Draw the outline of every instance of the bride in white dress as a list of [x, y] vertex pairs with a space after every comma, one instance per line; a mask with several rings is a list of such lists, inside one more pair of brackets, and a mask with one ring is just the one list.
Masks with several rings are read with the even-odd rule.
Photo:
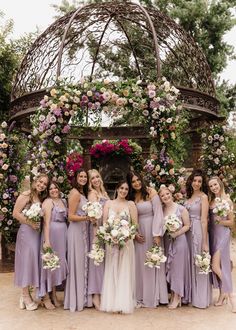
[[[133, 240], [129, 239], [123, 248], [119, 249], [119, 246], [106, 246], [105, 272], [101, 297], [101, 310], [107, 312], [113, 312], [132, 313], [136, 304], [135, 293], [135, 257]], [[126, 200], [129, 188], [126, 181], [121, 181], [116, 188], [116, 199], [107, 201], [104, 207], [103, 220], [105, 223], [111, 215], [117, 216], [120, 218], [125, 219], [124, 218], [133, 224], [137, 224], [137, 210], [133, 201]]]

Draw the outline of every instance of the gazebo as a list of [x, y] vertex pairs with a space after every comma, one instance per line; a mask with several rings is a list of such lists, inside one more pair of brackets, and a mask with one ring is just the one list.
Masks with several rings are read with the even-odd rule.
[[[41, 34], [34, 43], [24, 58], [16, 76], [12, 91], [10, 117], [22, 131], [30, 132], [29, 116], [34, 113], [47, 89], [53, 86], [57, 78], [66, 78], [71, 82], [75, 82], [85, 75], [91, 78], [108, 76], [113, 80], [140, 77], [143, 81], [147, 77], [154, 79], [164, 76], [180, 90], [185, 108], [189, 110], [191, 118], [189, 132], [192, 142], [191, 158], [188, 159], [188, 166], [195, 164], [199, 156], [200, 148], [200, 141], [195, 129], [203, 124], [203, 122], [215, 120], [219, 117], [219, 103], [216, 98], [212, 75], [204, 54], [191, 36], [174, 21], [156, 9], [152, 8], [146, 8], [136, 3], [115, 1], [111, 2], [86, 5], [58, 19]], [[99, 139], [119, 137], [135, 138], [142, 145], [144, 154], [148, 154], [149, 144], [149, 137], [144, 134], [142, 127], [126, 126], [124, 127], [103, 127], [98, 134], [89, 129], [79, 137], [89, 165], [90, 161], [88, 150], [94, 139]]]

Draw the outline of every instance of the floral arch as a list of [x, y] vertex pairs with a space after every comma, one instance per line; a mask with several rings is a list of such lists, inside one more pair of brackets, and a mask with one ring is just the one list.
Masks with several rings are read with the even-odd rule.
[[[9, 125], [26, 135], [27, 152], [24, 156], [28, 161], [28, 168], [35, 174], [40, 171], [50, 172], [60, 183], [65, 183], [65, 172], [66, 140], [75, 137], [83, 141], [86, 158], [91, 144], [91, 137], [102, 139], [108, 137], [112, 139], [131, 136], [143, 142], [146, 148], [144, 152], [148, 158], [150, 141], [154, 141], [162, 157], [161, 163], [166, 167], [166, 175], [170, 175], [172, 180], [176, 179], [173, 169], [173, 161], [165, 152], [175, 145], [177, 139], [181, 139], [184, 124], [183, 109], [187, 109], [190, 118], [189, 131], [192, 143], [189, 152], [188, 165], [196, 164], [200, 151], [200, 140], [196, 128], [203, 123], [216, 120], [219, 112], [219, 103], [216, 98], [213, 81], [209, 67], [202, 51], [190, 36], [172, 20], [154, 8], [146, 8], [131, 2], [109, 2], [111, 3], [90, 4], [68, 14], [54, 22], [35, 42], [23, 60], [16, 77], [12, 92], [11, 108]], [[103, 127], [103, 116], [112, 117], [110, 127]], [[158, 172], [156, 164], [154, 170], [152, 174]], [[128, 121], [132, 123], [132, 127], [127, 126]], [[89, 168], [89, 156], [87, 162]]]

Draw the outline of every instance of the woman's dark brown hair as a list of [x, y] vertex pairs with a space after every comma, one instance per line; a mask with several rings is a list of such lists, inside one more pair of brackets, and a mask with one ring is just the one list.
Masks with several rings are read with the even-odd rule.
[[[121, 186], [122, 184], [126, 183], [128, 186], [129, 187], [128, 183], [126, 179], [121, 179], [123, 180], [120, 180], [116, 186], [115, 191], [114, 199], [117, 198], [117, 194], [118, 196], [117, 191]], [[129, 191], [128, 189], [128, 193], [126, 197], [127, 201], [129, 198], [128, 199], [129, 196]]]
[[207, 181], [206, 177], [204, 173], [201, 169], [196, 169], [192, 171], [192, 172], [188, 178], [186, 182], [186, 192], [187, 198], [191, 198], [192, 194], [193, 194], [193, 190], [192, 185], [194, 178], [198, 176], [202, 178], [202, 182], [201, 191], [202, 191], [206, 194], [208, 194], [208, 188]]
[[81, 172], [85, 172], [87, 176], [88, 179], [88, 175], [85, 169], [81, 168], [76, 171], [74, 176], [72, 180], [72, 187], [79, 191], [82, 194], [87, 198], [88, 194], [88, 180], [87, 182], [84, 186], [80, 186], [77, 181], [77, 177]]
[[129, 199], [133, 201], [135, 200], [135, 195], [136, 191], [132, 188], [132, 180], [135, 175], [141, 182], [141, 195], [143, 200], [146, 201], [148, 194], [144, 180], [140, 174], [134, 171], [132, 171], [128, 173], [126, 178], [129, 186]]

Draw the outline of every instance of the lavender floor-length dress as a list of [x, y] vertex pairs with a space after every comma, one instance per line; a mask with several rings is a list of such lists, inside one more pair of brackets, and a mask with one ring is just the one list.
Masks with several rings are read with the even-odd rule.
[[[231, 233], [230, 228], [216, 223], [215, 217], [217, 216], [213, 212], [210, 208], [210, 221], [209, 225], [210, 251], [212, 256], [218, 251], [220, 251], [220, 263], [221, 267], [222, 281], [212, 272], [213, 287], [219, 288], [222, 293], [232, 293], [233, 289], [232, 284], [231, 265], [230, 256], [230, 243]], [[226, 220], [226, 217], [221, 219]]]
[[17, 234], [15, 254], [15, 285], [23, 288], [28, 286], [32, 286], [38, 288], [39, 286], [39, 262], [40, 240], [40, 235], [39, 231], [34, 230], [32, 227], [26, 224], [21, 224]]
[[[101, 294], [103, 281], [104, 273], [104, 262], [97, 266], [92, 259], [89, 259], [89, 264], [88, 285], [88, 294]], [[92, 223], [90, 223], [89, 226], [90, 246], [90, 250], [92, 249], [92, 245], [94, 241], [94, 227]], [[100, 197], [99, 202], [102, 206], [103, 207], [105, 203], [108, 199], [106, 198], [101, 198]], [[102, 218], [98, 220], [98, 226], [102, 226]]]
[[[170, 290], [174, 292], [179, 295], [182, 299], [183, 303], [191, 303], [191, 281], [190, 258], [189, 248], [186, 235], [185, 233], [173, 239], [169, 238], [168, 250], [166, 266], [167, 280], [170, 285]], [[175, 213], [182, 223], [182, 228], [183, 224], [181, 216], [184, 209], [183, 205], [178, 205]]]
[[189, 212], [190, 219], [191, 223], [191, 228], [187, 235], [190, 248], [191, 268], [191, 275], [192, 283], [191, 281], [192, 295], [191, 293], [192, 299], [192, 306], [200, 308], [207, 308], [211, 304], [212, 298], [212, 290], [210, 280], [210, 274], [199, 274], [199, 270], [195, 264], [195, 255], [202, 253], [202, 238], [201, 212], [201, 197], [197, 197], [193, 202], [186, 201], [185, 206]]
[[[88, 256], [87, 256], [89, 248], [89, 225], [88, 221], [80, 221], [78, 222], [70, 222], [68, 230], [68, 245], [67, 249], [68, 253], [68, 265], [69, 271], [66, 282], [65, 294], [64, 303], [64, 309], [70, 309], [70, 311], [81, 311], [85, 307], [92, 307], [92, 296], [88, 295]], [[83, 212], [82, 207], [88, 200], [82, 195], [81, 196], [80, 201], [77, 212], [77, 215], [85, 215], [84, 210]]]
[[[50, 225], [50, 243], [52, 248], [60, 260], [60, 268], [56, 269], [52, 271], [43, 269], [41, 262], [41, 272], [40, 285], [39, 296], [43, 297], [47, 292], [51, 292], [54, 286], [61, 285], [66, 278], [68, 271], [67, 263], [66, 258], [67, 234], [67, 226], [66, 222], [67, 214], [66, 208], [62, 208], [54, 205], [52, 209]], [[42, 242], [44, 240], [42, 234]]]
[[154, 308], [160, 304], [158, 303], [167, 304], [168, 302], [168, 298], [167, 285], [165, 271], [165, 264], [161, 264], [160, 269], [154, 268], [152, 269], [144, 265], [147, 250], [153, 246], [153, 236], [163, 236], [163, 215], [161, 203], [158, 195], [155, 195], [151, 201], [143, 201], [136, 204], [138, 212], [139, 233], [145, 237], [145, 242], [142, 244], [135, 242], [136, 271], [136, 294], [137, 302], [146, 307]]

